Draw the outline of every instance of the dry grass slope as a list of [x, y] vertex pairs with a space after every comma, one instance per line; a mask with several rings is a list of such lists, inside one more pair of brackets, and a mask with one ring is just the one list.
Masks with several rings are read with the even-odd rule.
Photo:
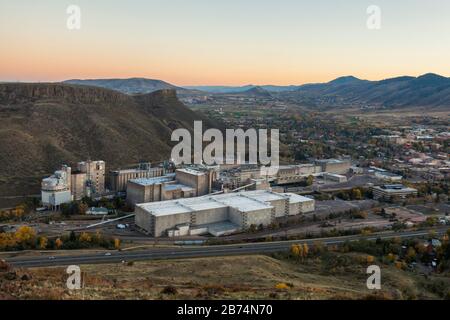
[[[127, 264], [96, 265], [82, 266], [84, 278], [84, 290], [69, 292], [65, 287], [66, 274], [64, 268], [45, 268], [17, 271], [16, 280], [0, 280], [3, 298], [26, 299], [309, 299], [355, 299], [378, 298], [399, 299], [418, 298], [434, 298], [432, 294], [424, 291], [418, 292], [417, 279], [404, 271], [398, 270], [393, 267], [383, 267], [383, 290], [375, 295], [366, 288], [365, 266], [357, 263], [348, 268], [331, 270], [328, 266], [326, 271], [321, 262], [312, 260], [307, 263], [299, 264], [266, 256], [241, 256], [237, 257], [206, 258], [185, 260], [138, 262]], [[275, 288], [280, 283], [288, 285], [284, 290]], [[360, 261], [360, 257], [355, 256], [351, 262]], [[25, 273], [30, 280], [20, 280]]]
[[38, 191], [40, 177], [52, 172], [62, 163], [72, 164], [85, 159], [105, 159], [110, 169], [145, 160], [156, 161], [169, 157], [171, 148], [170, 139], [173, 130], [180, 127], [192, 129], [194, 120], [203, 120], [206, 126], [217, 126], [203, 116], [192, 111], [181, 103], [173, 90], [163, 90], [144, 95], [131, 96], [106, 89], [83, 86], [58, 84], [0, 84], [0, 195], [30, 194]]

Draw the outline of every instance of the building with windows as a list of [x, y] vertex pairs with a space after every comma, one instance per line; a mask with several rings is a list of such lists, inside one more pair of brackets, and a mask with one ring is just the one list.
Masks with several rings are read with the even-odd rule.
[[232, 190], [237, 189], [250, 184], [256, 179], [266, 178], [261, 176], [261, 169], [256, 165], [242, 164], [223, 168], [223, 165], [220, 166], [221, 170], [217, 175], [217, 178], [214, 184], [214, 187], [219, 190], [225, 189]]
[[183, 185], [188, 186], [194, 189], [197, 196], [200, 196], [208, 194], [212, 192], [213, 185], [217, 178], [217, 168], [213, 167], [201, 167], [197, 168], [193, 167], [187, 167], [189, 168], [177, 169], [176, 172], [176, 179], [179, 184]]
[[80, 200], [84, 197], [86, 196], [90, 196], [90, 195], [87, 189], [87, 174], [78, 170], [74, 171], [72, 171], [71, 176], [71, 193], [74, 201], [75, 200]]
[[373, 197], [376, 200], [387, 200], [387, 201], [404, 199], [410, 196], [417, 196], [418, 191], [416, 189], [407, 187], [401, 184], [393, 184], [395, 185], [390, 185], [376, 186], [372, 187]]
[[208, 234], [219, 236], [261, 225], [267, 226], [279, 218], [298, 215], [314, 211], [315, 207], [315, 200], [291, 193], [276, 193], [263, 190], [206, 196], [150, 203], [136, 204], [135, 217], [136, 226], [146, 233], [154, 237]]
[[177, 183], [175, 179], [176, 174], [169, 174], [161, 177], [147, 178], [133, 179], [128, 181], [127, 188], [127, 202], [133, 206], [139, 203], [144, 203], [162, 201], [175, 199], [192, 197], [197, 196], [196, 190], [192, 187]]
[[330, 173], [325, 172], [322, 176], [325, 181], [330, 181], [338, 183], [344, 183], [348, 181], [347, 177], [343, 175]]
[[396, 174], [386, 171], [375, 171], [375, 177], [381, 180], [383, 180], [389, 182], [398, 182], [402, 181], [403, 177], [400, 175]]
[[127, 193], [127, 201], [130, 205], [134, 205], [141, 203], [161, 201], [202, 196], [211, 193], [213, 185], [216, 180], [216, 167], [197, 166], [199, 167], [189, 167], [178, 169], [173, 173], [162, 176], [147, 178], [130, 179], [127, 183], [126, 191]]
[[89, 161], [83, 162], [78, 162], [78, 171], [86, 174], [86, 182], [92, 194], [101, 194], [105, 192], [105, 161]]
[[53, 175], [47, 178], [44, 178], [41, 183], [41, 197], [43, 205], [49, 208], [54, 209], [58, 209], [61, 204], [68, 203], [72, 202], [71, 187], [71, 168], [65, 165], [63, 165], [60, 170], [55, 171]]
[[305, 178], [311, 175], [315, 175], [320, 172], [321, 168], [313, 164], [302, 164], [298, 165], [284, 165], [280, 166], [277, 175], [274, 182], [278, 185], [292, 184], [301, 182], [305, 180]]
[[112, 191], [119, 192], [125, 192], [127, 188], [127, 184], [129, 180], [136, 179], [142, 179], [158, 177], [164, 176], [166, 172], [163, 167], [150, 167], [150, 164], [142, 164], [137, 168], [112, 171], [110, 173], [110, 187]]
[[323, 160], [317, 160], [315, 161], [316, 165], [320, 166], [321, 168], [320, 172], [324, 172], [338, 174], [345, 174], [350, 170], [351, 166], [351, 161], [347, 160], [329, 159], [325, 159]]

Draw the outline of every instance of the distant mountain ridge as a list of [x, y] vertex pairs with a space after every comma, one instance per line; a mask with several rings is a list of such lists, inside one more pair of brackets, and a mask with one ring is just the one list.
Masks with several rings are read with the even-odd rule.
[[243, 92], [248, 95], [260, 96], [267, 97], [271, 97], [271, 95], [269, 91], [259, 86], [258, 86]]
[[241, 96], [246, 97], [253, 97], [258, 98], [256, 97], [265, 98], [271, 98], [272, 94], [267, 90], [259, 86], [255, 86], [253, 87], [249, 87], [249, 89], [243, 91], [239, 91], [224, 93], [221, 94], [224, 95]]
[[182, 89], [166, 82], [161, 80], [141, 78], [129, 78], [127, 79], [73, 79], [64, 81], [63, 83], [70, 84], [85, 85], [92, 86], [101, 87], [122, 92], [128, 94], [137, 94], [150, 93], [158, 90], [171, 89], [175, 90]]
[[300, 86], [292, 85], [287, 86], [265, 85], [246, 85], [244, 86], [184, 86], [184, 88], [192, 90], [197, 90], [209, 93], [217, 93], [221, 94], [234, 93], [244, 92], [256, 88], [260, 88], [270, 92], [280, 92], [294, 90]]
[[65, 81], [65, 83], [76, 84], [84, 84], [102, 87], [130, 94], [150, 93], [157, 90], [166, 89], [176, 90], [180, 96], [185, 97], [203, 95], [226, 95], [230, 94], [282, 100], [286, 100], [308, 106], [315, 107], [336, 107], [352, 105], [383, 107], [402, 107], [406, 106], [437, 107], [450, 107], [450, 79], [433, 73], [429, 73], [418, 77], [403, 76], [374, 81], [359, 79], [351, 75], [338, 78], [326, 83], [315, 83], [299, 85], [279, 86], [274, 85], [216, 86], [193, 86], [179, 87], [160, 80], [137, 78], [124, 79], [72, 80]]
[[287, 92], [284, 98], [289, 98], [301, 102], [308, 102], [313, 105], [320, 106], [330, 106], [363, 105], [385, 107], [450, 107], [450, 79], [436, 74], [429, 73], [418, 77], [405, 76], [375, 81], [361, 80], [354, 77], [342, 77], [327, 83], [319, 84], [304, 85], [291, 92]]

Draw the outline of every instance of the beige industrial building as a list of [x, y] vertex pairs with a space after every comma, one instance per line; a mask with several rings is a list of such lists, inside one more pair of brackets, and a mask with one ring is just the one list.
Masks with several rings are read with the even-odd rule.
[[175, 178], [174, 174], [165, 176], [152, 178], [142, 178], [129, 180], [127, 184], [127, 203], [134, 205], [138, 203], [146, 203], [150, 202], [161, 201], [162, 197], [162, 193], [163, 185], [169, 182], [173, 182]]
[[192, 187], [180, 184], [175, 179], [176, 174], [171, 174], [161, 177], [147, 178], [133, 179], [127, 182], [127, 202], [133, 206], [139, 203], [144, 203], [162, 201], [176, 199], [193, 197], [197, 196], [196, 190]]
[[312, 199], [294, 194], [288, 194], [276, 193], [264, 190], [252, 191], [214, 195], [193, 198], [141, 204], [136, 205], [135, 216], [136, 225], [144, 232], [154, 237], [208, 234], [219, 236], [250, 228], [253, 225], [257, 226], [261, 225], [266, 226], [272, 223], [278, 218], [302, 214], [314, 211], [316, 202]]
[[261, 169], [257, 166], [246, 165], [242, 165], [242, 166], [230, 168], [221, 172], [219, 177], [216, 181], [215, 186], [218, 189], [226, 189], [233, 190], [251, 184], [253, 179], [261, 179]]
[[80, 200], [86, 196], [90, 197], [96, 194], [98, 195], [105, 192], [105, 161], [87, 161], [77, 163], [77, 170], [72, 171], [70, 167], [64, 165], [50, 177], [42, 180], [41, 189], [41, 194], [43, 205], [48, 207], [55, 208], [64, 203], [69, 203], [74, 200]]
[[81, 200], [84, 196], [89, 196], [87, 190], [87, 174], [84, 172], [78, 171], [73, 171], [71, 175], [71, 191], [73, 198], [73, 200]]
[[347, 176], [342, 175], [338, 174], [324, 172], [322, 176], [325, 181], [330, 181], [340, 183], [344, 183], [348, 181], [348, 180]]
[[350, 169], [351, 165], [352, 165], [350, 160], [327, 159], [324, 160], [317, 160], [316, 159], [315, 164], [321, 167], [321, 172], [324, 172], [338, 174], [346, 174]]
[[375, 171], [375, 177], [381, 180], [383, 180], [387, 182], [395, 183], [396, 182], [400, 182], [403, 180], [403, 176], [386, 171]]
[[95, 195], [100, 195], [105, 193], [105, 161], [84, 161], [77, 164], [77, 170], [72, 171], [71, 178], [71, 193], [74, 200], [80, 200], [84, 197], [91, 197]]
[[112, 191], [119, 192], [125, 192], [127, 188], [128, 181], [133, 179], [150, 178], [159, 177], [164, 176], [165, 172], [164, 168], [160, 167], [153, 167], [155, 168], [139, 166], [139, 168], [111, 171], [110, 174], [110, 187]]
[[89, 187], [92, 194], [101, 194], [105, 192], [105, 161], [88, 161], [84, 162], [78, 162], [78, 171], [86, 174], [86, 181]]
[[213, 185], [216, 180], [216, 175], [217, 173], [214, 167], [209, 168], [205, 167], [206, 168], [185, 168], [176, 170], [176, 179], [179, 184], [187, 186], [194, 188], [197, 196], [200, 196], [208, 194], [212, 192]]
[[[334, 174], [345, 174], [350, 170], [351, 162], [347, 160], [326, 159], [328, 160], [318, 160], [313, 164], [280, 165], [276, 174], [272, 176], [261, 176], [261, 171], [259, 167], [250, 168], [244, 167], [244, 166], [227, 170], [221, 173], [216, 185], [220, 185], [224, 188], [233, 190], [241, 187], [250, 184], [252, 180], [263, 178], [268, 181], [272, 181], [277, 185], [286, 185], [299, 183], [303, 181], [309, 176], [321, 176], [325, 173]], [[330, 180], [343, 180], [343, 178], [331, 177]]]
[[132, 179], [128, 181], [126, 190], [127, 192], [127, 202], [131, 205], [135, 205], [139, 203], [162, 201], [174, 199], [187, 198], [206, 195], [212, 192], [212, 187], [216, 179], [216, 172], [215, 167], [202, 167], [193, 167], [178, 169], [175, 173], [159, 177]]
[[271, 190], [271, 188], [270, 184], [267, 179], [261, 178], [259, 179], [252, 179], [250, 180], [251, 186], [245, 189], [248, 190]]
[[416, 189], [407, 187], [403, 185], [399, 184], [393, 184], [395, 185], [390, 185], [376, 186], [372, 187], [373, 197], [376, 200], [399, 200], [404, 199], [410, 196], [417, 196], [418, 192]]
[[286, 165], [280, 166], [277, 175], [274, 182], [278, 185], [290, 184], [294, 183], [298, 183], [302, 181], [307, 177], [311, 175], [314, 175], [321, 172], [321, 167], [313, 164], [302, 164], [298, 165]]
[[317, 160], [315, 164], [286, 165], [280, 166], [277, 175], [274, 180], [277, 185], [282, 185], [298, 183], [304, 181], [305, 178], [309, 176], [321, 176], [325, 179], [336, 182], [346, 182], [347, 178], [341, 174], [349, 172], [351, 164], [350, 161], [342, 160], [329, 159], [327, 160]]

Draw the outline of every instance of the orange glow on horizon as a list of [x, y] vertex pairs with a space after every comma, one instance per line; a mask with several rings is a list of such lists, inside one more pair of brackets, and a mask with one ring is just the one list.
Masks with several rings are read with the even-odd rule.
[[82, 28], [76, 31], [68, 30], [66, 24], [66, 1], [5, 0], [0, 3], [0, 39], [5, 44], [0, 51], [0, 81], [12, 81], [53, 82], [76, 78], [84, 79], [141, 77], [162, 80], [179, 86], [198, 85], [296, 85], [329, 81], [341, 76], [352, 75], [361, 79], [376, 80], [405, 75], [416, 76], [431, 72], [450, 77], [448, 58], [450, 54], [450, 20], [443, 14], [450, 11], [450, 2], [436, 3], [405, 0], [392, 1], [380, 0], [385, 16], [381, 30], [372, 32], [366, 28], [366, 5], [356, 0], [350, 0], [342, 4], [321, 0], [314, 1], [288, 0], [282, 5], [275, 1], [264, 0], [190, 1], [174, 0], [170, 2], [132, 0], [105, 5], [106, 2], [78, 0], [82, 13]]

